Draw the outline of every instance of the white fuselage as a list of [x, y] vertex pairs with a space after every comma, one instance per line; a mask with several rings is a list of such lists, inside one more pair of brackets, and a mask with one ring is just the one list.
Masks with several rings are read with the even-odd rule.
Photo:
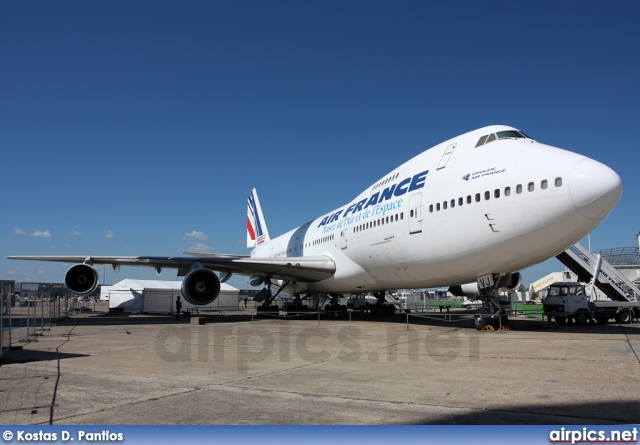
[[[429, 149], [393, 170], [347, 204], [254, 249], [252, 257], [293, 257], [326, 255], [336, 263], [336, 272], [331, 278], [314, 283], [290, 283], [287, 289], [293, 292], [359, 292], [406, 288], [437, 287], [471, 282], [486, 274], [508, 274], [536, 264], [556, 255], [588, 234], [609, 214], [621, 196], [622, 186], [619, 176], [606, 166], [584, 156], [521, 137], [491, 139], [491, 135], [509, 135], [513, 127], [491, 126], [467, 133]], [[476, 146], [484, 135], [489, 142]]]

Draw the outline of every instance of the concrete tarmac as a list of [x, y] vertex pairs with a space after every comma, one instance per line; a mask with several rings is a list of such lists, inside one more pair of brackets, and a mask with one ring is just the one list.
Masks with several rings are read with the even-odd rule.
[[7, 424], [598, 424], [637, 423], [640, 415], [640, 325], [551, 325], [538, 320], [512, 318], [510, 332], [477, 332], [469, 320], [457, 323], [412, 318], [408, 331], [405, 316], [345, 318], [255, 319], [242, 312], [220, 316], [208, 316], [207, 324], [197, 325], [168, 316], [86, 314], [70, 316], [18, 350], [8, 352], [0, 369], [0, 423]]

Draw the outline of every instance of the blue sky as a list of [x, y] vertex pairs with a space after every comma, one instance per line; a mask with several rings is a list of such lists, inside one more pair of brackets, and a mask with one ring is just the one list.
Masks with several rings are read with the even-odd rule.
[[[446, 139], [488, 124], [510, 124], [543, 142], [578, 152], [608, 164], [622, 177], [625, 189], [620, 204], [591, 236], [591, 249], [634, 245], [638, 227], [638, 127], [640, 123], [640, 2], [543, 1], [527, 2], [501, 1], [113, 1], [5, 1], [0, 3], [0, 144], [3, 160], [0, 278], [22, 281], [62, 281], [66, 265], [8, 261], [4, 255], [177, 255], [193, 249], [227, 253], [246, 253], [246, 199], [251, 188], [257, 187], [271, 234], [278, 235], [344, 203], [401, 162]], [[153, 270], [125, 268], [117, 275], [107, 267], [107, 284], [126, 278], [156, 278]], [[525, 284], [563, 266], [555, 259], [523, 272]], [[229, 283], [244, 288], [248, 280], [239, 276]], [[171, 270], [160, 278], [176, 279]]]

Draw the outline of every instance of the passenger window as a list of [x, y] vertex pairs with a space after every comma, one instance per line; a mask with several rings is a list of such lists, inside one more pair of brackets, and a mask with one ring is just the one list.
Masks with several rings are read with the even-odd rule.
[[548, 188], [548, 182], [546, 179], [541, 181], [541, 189], [545, 190], [546, 189]]
[[562, 185], [562, 179], [561, 177], [557, 177], [555, 180], [555, 187], [561, 187]]
[[509, 187], [505, 187], [504, 194], [506, 196], [510, 196], [511, 192], [511, 188]]
[[450, 203], [451, 208], [454, 208], [455, 206], [455, 201], [456, 203], [455, 199], [452, 199]]
[[464, 201], [462, 197], [461, 196], [458, 200], [458, 205], [461, 206], [463, 205]]
[[412, 208], [410, 211], [410, 217], [413, 217], [414, 215], [414, 211]]
[[485, 200], [489, 200], [491, 195], [489, 191], [485, 191], [484, 196]]
[[496, 199], [500, 197], [500, 189], [495, 189], [494, 192], [494, 196]]
[[443, 210], [446, 210], [447, 208], [447, 201], [444, 201], [443, 204]]
[[430, 205], [429, 208], [429, 212], [432, 213], [433, 213], [433, 205]]
[[528, 190], [529, 192], [533, 192], [535, 190], [535, 186], [533, 182], [530, 182], [528, 185]]
[[471, 204], [472, 203], [472, 199], [471, 195], [467, 195], [466, 202], [467, 200], [467, 204]]
[[521, 194], [522, 192], [522, 185], [520, 184], [519, 183], [516, 187], [516, 192], [517, 194]]
[[437, 203], [436, 206], [436, 211], [440, 211], [440, 203]]
[[480, 193], [476, 193], [475, 197], [475, 201], [478, 202], [482, 201], [481, 200], [481, 197]]

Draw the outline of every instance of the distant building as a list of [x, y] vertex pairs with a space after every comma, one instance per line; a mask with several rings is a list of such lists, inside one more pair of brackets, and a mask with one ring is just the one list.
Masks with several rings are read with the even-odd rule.
[[623, 247], [604, 249], [598, 252], [602, 257], [619, 271], [623, 275], [637, 286], [640, 284], [640, 253], [638, 247]]

